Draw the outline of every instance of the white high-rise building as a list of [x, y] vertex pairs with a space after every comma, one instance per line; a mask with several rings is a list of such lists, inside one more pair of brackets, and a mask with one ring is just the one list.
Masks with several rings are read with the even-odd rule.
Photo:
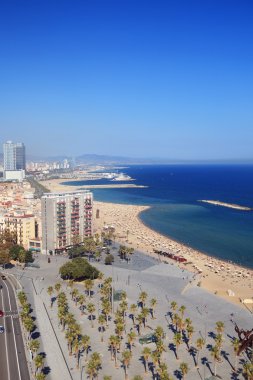
[[26, 162], [25, 157], [25, 147], [23, 143], [14, 143], [11, 141], [7, 141], [7, 142], [3, 144], [4, 160], [4, 171], [26, 170], [25, 169]]
[[92, 235], [92, 224], [93, 196], [91, 192], [87, 190], [79, 191], [64, 193], [47, 193], [42, 196], [41, 201], [42, 229], [42, 252], [45, 254], [54, 253], [58, 251], [64, 251], [66, 247], [82, 241], [84, 238]]

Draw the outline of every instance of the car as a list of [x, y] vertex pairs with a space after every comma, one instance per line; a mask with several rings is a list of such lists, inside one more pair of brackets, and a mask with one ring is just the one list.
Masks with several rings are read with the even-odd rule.
[[4, 333], [5, 330], [3, 326], [0, 326], [0, 333]]
[[0, 317], [3, 317], [4, 313], [1, 309], [0, 312]]
[[1, 278], [4, 280], [6, 280], [6, 276], [2, 275]]

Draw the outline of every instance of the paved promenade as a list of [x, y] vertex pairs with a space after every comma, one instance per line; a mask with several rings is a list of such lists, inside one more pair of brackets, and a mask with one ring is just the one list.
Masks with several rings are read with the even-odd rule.
[[[139, 253], [133, 256], [132, 261], [128, 264], [117, 258], [114, 266], [106, 266], [102, 263], [92, 263], [107, 276], [112, 276], [115, 289], [124, 289], [127, 293], [129, 305], [136, 301], [141, 290], [145, 290], [148, 294], [149, 299], [153, 297], [157, 299], [156, 320], [148, 319], [148, 326], [141, 333], [145, 334], [158, 325], [162, 325], [167, 334], [165, 340], [167, 351], [163, 356], [168, 362], [169, 371], [175, 378], [180, 362], [185, 360], [191, 369], [187, 376], [187, 380], [194, 380], [212, 376], [208, 365], [201, 366], [200, 373], [195, 370], [193, 359], [184, 349], [180, 347], [180, 361], [176, 361], [172, 346], [174, 333], [170, 330], [169, 303], [174, 300], [180, 305], [186, 305], [186, 315], [192, 319], [195, 329], [193, 341], [202, 336], [206, 338], [208, 344], [213, 344], [213, 333], [216, 321], [220, 320], [224, 322], [226, 327], [224, 335], [225, 339], [222, 350], [227, 353], [229, 360], [233, 361], [233, 353], [230, 341], [230, 336], [235, 336], [234, 327], [231, 321], [232, 317], [242, 328], [252, 328], [252, 314], [247, 310], [226, 301], [198, 287], [196, 280], [192, 274], [171, 264], [165, 264]], [[92, 329], [87, 314], [81, 315], [80, 311], [72, 301], [65, 283], [59, 279], [58, 269], [67, 259], [63, 257], [53, 257], [51, 263], [47, 263], [46, 257], [40, 256], [36, 259], [40, 266], [39, 269], [29, 268], [21, 272], [14, 269], [11, 271], [19, 278], [27, 293], [37, 318], [36, 323], [41, 334], [41, 346], [46, 355], [46, 364], [50, 371], [48, 376], [49, 380], [67, 379], [78, 380], [87, 378], [84, 368], [86, 358], [81, 358], [81, 368], [76, 370], [76, 360], [74, 356], [69, 356], [64, 334], [58, 326], [57, 311], [56, 304], [51, 310], [47, 290], [48, 286], [60, 281], [68, 297], [70, 309], [81, 326], [84, 334], [88, 334], [91, 338], [92, 349], [101, 353], [103, 364], [103, 369], [99, 375], [99, 379], [103, 379], [103, 375], [111, 375], [114, 380], [124, 379], [124, 373], [120, 363], [117, 369], [111, 362], [107, 344], [109, 336], [114, 333], [113, 325], [104, 333], [104, 343], [100, 342], [101, 336], [96, 319]], [[137, 374], [143, 375], [144, 371], [142, 362], [137, 359], [141, 354], [143, 347], [136, 340], [135, 347], [135, 360], [131, 361], [129, 372], [130, 379]], [[223, 359], [222, 365], [218, 365], [218, 373], [225, 380], [231, 379], [231, 368], [228, 361]], [[91, 300], [99, 308], [99, 300], [97, 284], [94, 288], [95, 293]], [[201, 356], [210, 358], [209, 348], [205, 348]], [[133, 328], [132, 321], [127, 317], [127, 329]], [[84, 285], [76, 285], [80, 292], [84, 293]], [[238, 375], [237, 380], [243, 379], [242, 375]], [[154, 350], [154, 344], [150, 344], [150, 348]], [[151, 378], [149, 373], [147, 379]]]

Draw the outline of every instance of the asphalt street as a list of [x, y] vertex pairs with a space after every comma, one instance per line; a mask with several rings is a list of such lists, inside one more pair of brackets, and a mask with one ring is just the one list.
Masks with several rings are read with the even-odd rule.
[[4, 327], [5, 331], [4, 333], [0, 334], [0, 380], [30, 380], [24, 348], [24, 344], [21, 331], [20, 322], [18, 316], [17, 306], [14, 291], [8, 279], [4, 280], [0, 277], [0, 286], [3, 286], [0, 290], [0, 310], [4, 311], [4, 316], [0, 318], [0, 325]]

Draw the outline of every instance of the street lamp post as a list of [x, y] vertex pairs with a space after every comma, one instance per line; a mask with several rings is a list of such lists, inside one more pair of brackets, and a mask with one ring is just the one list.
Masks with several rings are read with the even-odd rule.
[[83, 376], [82, 378], [83, 370], [85, 368], [82, 364], [80, 374], [80, 380], [82, 380]]

